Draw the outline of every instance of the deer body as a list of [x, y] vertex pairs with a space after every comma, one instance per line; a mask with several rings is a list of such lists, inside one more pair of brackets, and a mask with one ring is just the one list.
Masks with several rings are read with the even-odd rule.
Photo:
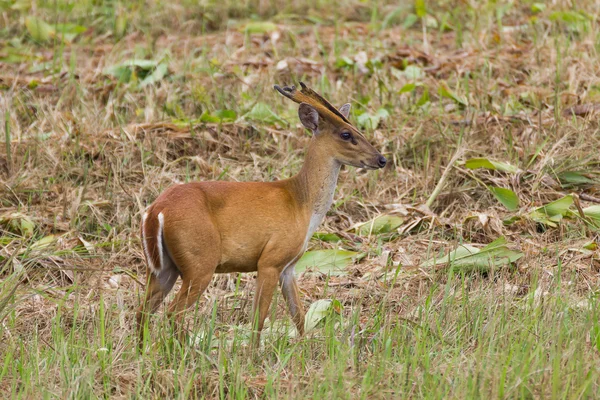
[[[145, 300], [138, 312], [138, 329], [141, 336], [147, 312], [154, 312], [180, 276], [184, 283], [168, 309], [179, 318], [184, 310], [193, 305], [209, 284], [214, 273], [247, 272], [258, 272], [253, 312], [256, 318], [256, 329], [260, 334], [278, 281], [280, 285], [292, 318], [300, 334], [304, 333], [304, 315], [294, 274], [294, 265], [303, 254], [312, 235], [322, 221], [332, 202], [339, 172], [342, 163], [374, 169], [385, 165], [385, 159], [347, 121], [343, 115], [331, 115], [317, 104], [312, 105], [302, 102], [299, 115], [302, 123], [315, 133], [310, 142], [303, 167], [298, 174], [289, 179], [273, 182], [199, 182], [173, 186], [161, 194], [148, 209], [142, 220], [142, 242], [148, 265], [149, 281]], [[354, 129], [354, 144], [350, 143], [356, 159], [346, 160], [347, 156], [331, 145], [341, 141], [335, 134], [327, 135], [323, 132]], [[278, 91], [294, 100], [295, 89], [285, 88]], [[315, 93], [303, 86], [303, 92]]]

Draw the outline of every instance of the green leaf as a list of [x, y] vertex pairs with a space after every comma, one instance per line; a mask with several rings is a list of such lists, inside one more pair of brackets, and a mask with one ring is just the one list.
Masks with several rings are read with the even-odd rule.
[[359, 226], [357, 230], [359, 234], [364, 236], [372, 234], [380, 234], [392, 232], [402, 225], [404, 221], [403, 219], [397, 216], [389, 215], [380, 215], [369, 221]]
[[284, 122], [277, 114], [272, 111], [270, 107], [266, 103], [259, 102], [253, 106], [253, 107], [244, 117], [249, 120], [253, 120], [258, 121], [265, 123], [272, 124], [279, 122]]
[[412, 27], [419, 19], [419, 17], [415, 14], [411, 13], [409, 14], [408, 14], [405, 20], [402, 25], [402, 26], [404, 29], [408, 29]]
[[87, 28], [83, 26], [70, 23], [65, 23], [63, 24], [56, 24], [54, 27], [56, 31], [56, 36], [61, 37], [68, 42], [72, 42], [78, 35], [87, 31]]
[[546, 4], [537, 2], [531, 5], [531, 11], [534, 13], [538, 13], [544, 11], [546, 8]]
[[126, 32], [128, 21], [127, 15], [123, 13], [120, 13], [116, 18], [114, 24], [114, 32], [116, 37], [119, 38], [123, 37]]
[[476, 169], [483, 168], [493, 170], [497, 170], [508, 173], [516, 173], [518, 170], [518, 168], [514, 166], [507, 163], [491, 160], [487, 158], [473, 158], [465, 162], [465, 167], [469, 169]]
[[121, 64], [105, 68], [103, 72], [106, 75], [112, 76], [116, 78], [121, 82], [128, 83], [136, 79], [141, 79], [140, 83], [140, 87], [142, 87], [153, 84], [163, 79], [168, 74], [168, 63], [165, 61], [159, 62], [154, 60], [136, 59], [132, 59]]
[[584, 214], [586, 217], [590, 218], [591, 222], [597, 227], [600, 227], [600, 205], [592, 205], [594, 206], [587, 207], [582, 210]]
[[222, 121], [235, 121], [237, 118], [237, 114], [235, 111], [231, 110], [223, 109], [225, 110], [219, 110], [215, 111], [215, 116], [217, 117]]
[[33, 39], [38, 42], [46, 42], [52, 38], [55, 34], [55, 29], [50, 25], [38, 18], [32, 17], [26, 17], [25, 20], [26, 29], [32, 38]]
[[422, 68], [419, 67], [415, 65], [408, 65], [402, 72], [405, 77], [412, 80], [417, 80], [422, 79], [425, 75]]
[[351, 264], [353, 260], [359, 256], [357, 252], [339, 249], [328, 249], [326, 250], [318, 250], [306, 252], [297, 263], [295, 267], [297, 272], [303, 272], [309, 268], [313, 268], [316, 270], [325, 274], [334, 275], [341, 275], [347, 273], [344, 269], [347, 265]]
[[426, 9], [425, 0], [415, 0], [414, 5], [415, 3], [415, 12], [417, 16], [421, 18], [425, 17], [427, 13]]
[[354, 65], [354, 61], [350, 58], [346, 56], [341, 56], [343, 57], [337, 58], [335, 63], [335, 67], [339, 69], [352, 67]]
[[523, 253], [517, 251], [511, 250], [506, 246], [507, 242], [505, 237], [501, 237], [481, 249], [468, 244], [461, 245], [446, 255], [439, 258], [433, 258], [421, 264], [421, 268], [426, 268], [441, 265], [447, 265], [457, 272], [471, 272], [478, 271], [483, 272], [487, 271], [494, 266], [505, 266], [514, 262], [523, 256]]
[[399, 94], [412, 92], [416, 89], [417, 85], [414, 83], [408, 83], [403, 86], [398, 93]]
[[512, 190], [504, 188], [488, 186], [488, 188], [496, 198], [499, 201], [510, 211], [514, 211], [518, 210], [519, 206], [519, 198]]
[[596, 182], [592, 179], [579, 172], [573, 171], [566, 171], [558, 175], [561, 185], [565, 186], [572, 185], [582, 185], [594, 183]]
[[167, 75], [168, 71], [168, 64], [163, 62], [157, 65], [150, 74], [145, 77], [140, 83], [140, 87], [145, 87], [145, 86], [154, 84], [160, 81]]
[[567, 195], [567, 196], [547, 204], [532, 211], [529, 215], [532, 220], [536, 222], [545, 224], [552, 227], [556, 227], [557, 223], [561, 221], [563, 217], [567, 215], [570, 207], [573, 203], [573, 199], [571, 195]]
[[313, 238], [326, 242], [338, 242], [342, 240], [338, 235], [331, 233], [320, 232], [316, 232], [313, 234]]
[[53, 243], [56, 241], [56, 237], [53, 235], [49, 235], [40, 239], [33, 243], [30, 247], [31, 250], [39, 250], [44, 249], [48, 247]]
[[466, 106], [468, 105], [467, 100], [464, 96], [459, 96], [450, 89], [449, 89], [445, 83], [441, 83], [439, 87], [438, 92], [441, 97], [445, 97], [450, 99], [462, 106]]
[[245, 25], [244, 31], [248, 34], [261, 34], [273, 32], [277, 29], [277, 25], [271, 22], [265, 21], [261, 21], [259, 22], [251, 22]]
[[373, 114], [366, 112], [362, 114], [357, 118], [357, 122], [360, 127], [364, 129], [375, 129], [379, 126], [380, 122], [388, 118], [390, 113], [384, 108], [380, 108], [375, 114]]
[[423, 92], [423, 93], [419, 99], [416, 104], [416, 106], [420, 107], [423, 106], [430, 101], [429, 95], [429, 91], [427, 87], [426, 86]]
[[28, 215], [17, 212], [12, 213], [8, 213], [0, 216], [0, 224], [6, 226], [10, 231], [18, 233], [25, 237], [30, 237], [34, 234], [35, 225], [32, 219]]
[[207, 123], [219, 123], [220, 121], [221, 120], [217, 117], [211, 114], [207, 111], [204, 111], [202, 115], [200, 117], [200, 122]]
[[568, 24], [575, 24], [585, 22], [589, 19], [587, 17], [585, 14], [575, 11], [557, 11], [550, 14], [549, 19], [552, 21], [556, 21], [560, 20]]
[[308, 332], [314, 329], [328, 316], [332, 314], [340, 314], [342, 310], [342, 305], [338, 300], [326, 299], [320, 299], [311, 304], [306, 314], [305, 319], [305, 332]]

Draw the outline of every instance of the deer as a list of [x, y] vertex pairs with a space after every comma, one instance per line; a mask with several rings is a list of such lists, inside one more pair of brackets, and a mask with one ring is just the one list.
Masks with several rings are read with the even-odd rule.
[[168, 307], [167, 315], [176, 327], [187, 309], [194, 305], [209, 285], [214, 274], [257, 272], [255, 295], [252, 308], [254, 322], [252, 334], [252, 348], [260, 346], [260, 336], [278, 283], [299, 336], [303, 336], [305, 314], [300, 297], [294, 267], [305, 251], [311, 238], [332, 204], [339, 173], [342, 165], [372, 170], [384, 168], [387, 160], [348, 119], [351, 105], [347, 102], [338, 109], [300, 81], [301, 91], [294, 86], [273, 86], [282, 95], [299, 104], [298, 116], [303, 126], [312, 132], [303, 165], [297, 174], [288, 179], [265, 182], [202, 181], [175, 185], [168, 188], [156, 198], [143, 215], [141, 226], [141, 240], [147, 266], [146, 270], [148, 278], [145, 297], [136, 314], [140, 347], [143, 346], [145, 324], [149, 315], [155, 313], [180, 276], [182, 280], [182, 286]]

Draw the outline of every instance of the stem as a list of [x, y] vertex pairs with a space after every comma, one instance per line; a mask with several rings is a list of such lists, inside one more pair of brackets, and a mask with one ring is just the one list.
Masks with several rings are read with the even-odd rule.
[[7, 167], [8, 173], [10, 176], [12, 162], [11, 145], [10, 121], [10, 116], [8, 110], [7, 110], [5, 114], [5, 141], [7, 157]]
[[461, 157], [463, 152], [463, 148], [459, 147], [447, 166], [436, 186], [427, 201], [426, 205], [429, 209], [433, 203], [442, 190], [448, 177], [450, 171], [453, 166], [457, 160]]

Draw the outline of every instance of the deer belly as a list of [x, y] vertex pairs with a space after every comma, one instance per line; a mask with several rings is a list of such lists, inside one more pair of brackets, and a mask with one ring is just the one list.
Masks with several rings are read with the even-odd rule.
[[257, 271], [257, 265], [264, 245], [255, 243], [248, 243], [241, 241], [229, 240], [222, 240], [222, 255], [220, 264], [217, 266], [216, 273], [243, 272], [253, 272]]

